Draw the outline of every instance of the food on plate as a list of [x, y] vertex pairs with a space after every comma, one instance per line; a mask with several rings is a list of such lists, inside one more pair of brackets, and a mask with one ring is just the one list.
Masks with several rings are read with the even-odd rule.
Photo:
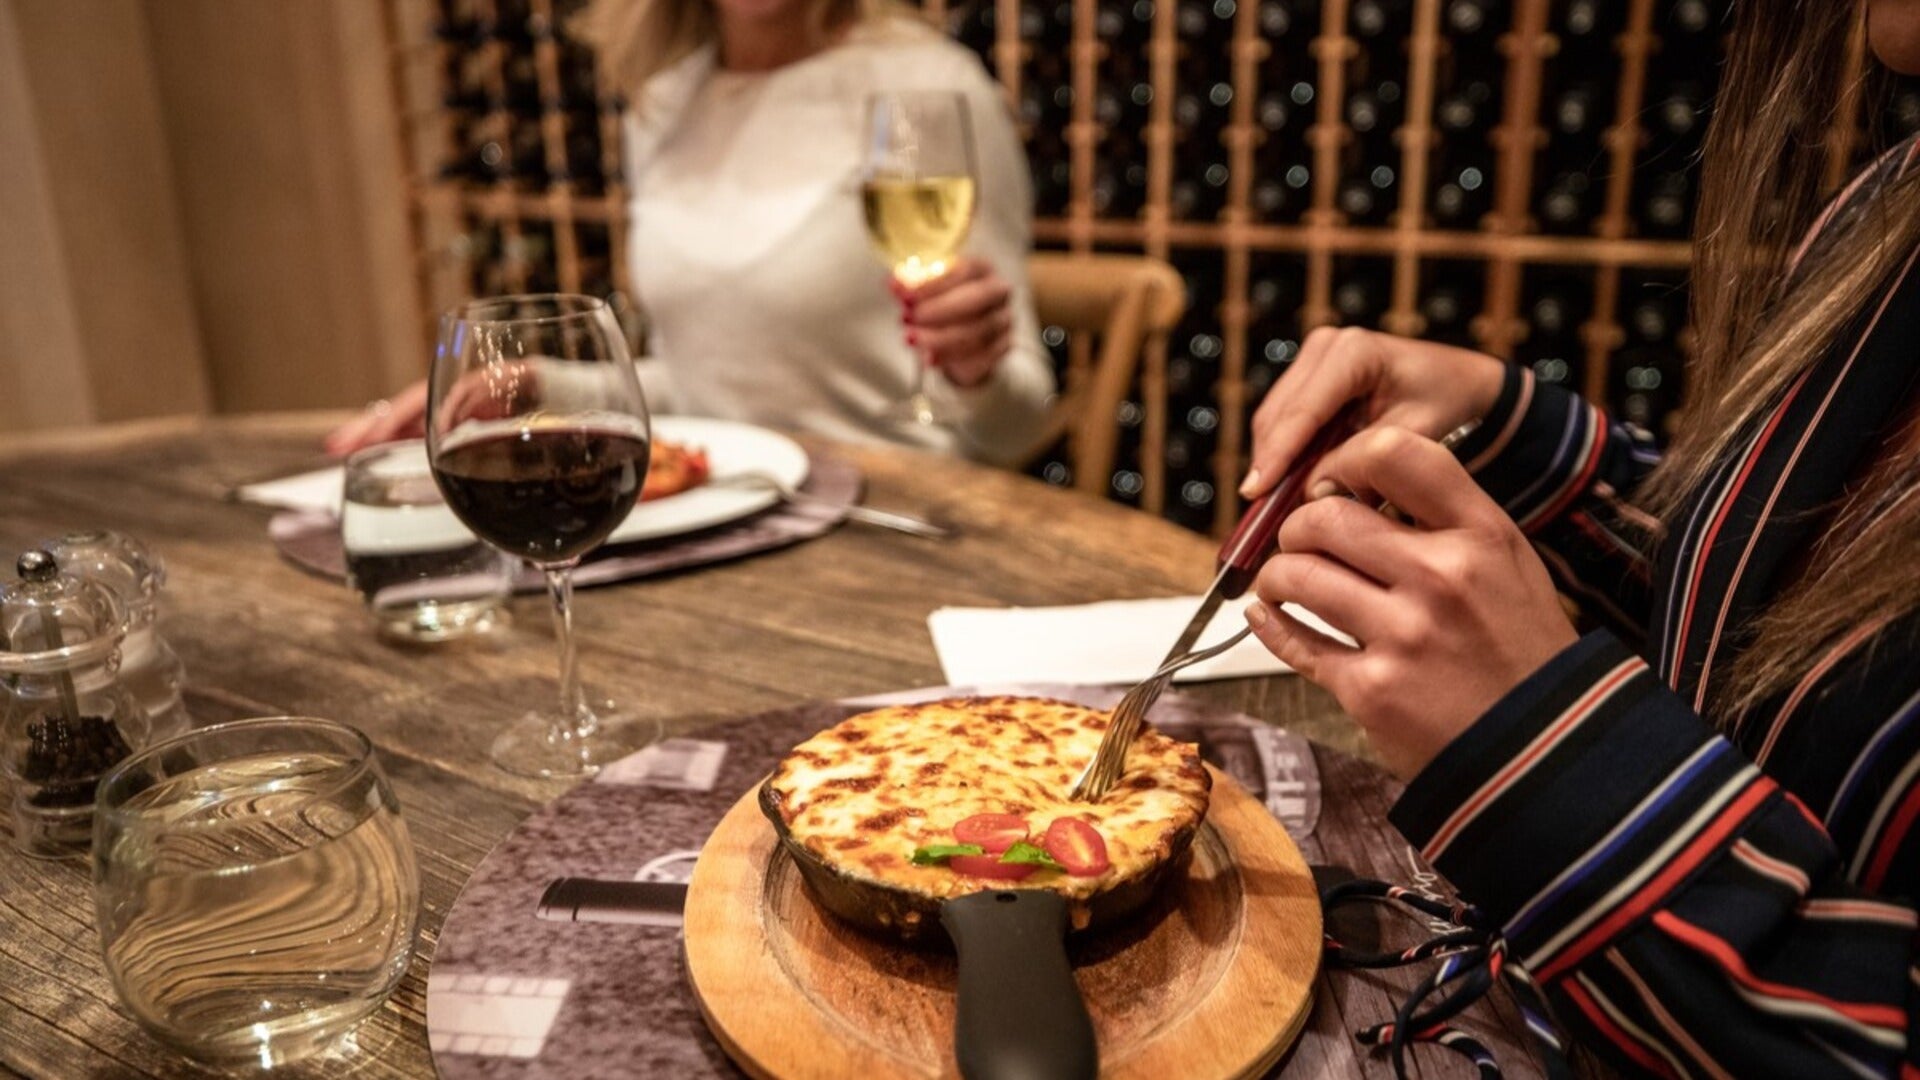
[[1071, 801], [1073, 781], [1093, 755], [1110, 721], [1110, 714], [1059, 700], [990, 696], [882, 708], [853, 717], [806, 740], [789, 753], [761, 788], [761, 805], [784, 836], [840, 879], [889, 891], [895, 902], [881, 921], [931, 921], [943, 899], [1010, 885], [1055, 890], [1067, 899], [1077, 927], [1106, 896], [1153, 888], [1183, 857], [1207, 810], [1212, 780], [1195, 747], [1144, 727], [1129, 751], [1126, 769], [1112, 791], [1097, 804]]
[[651, 457], [641, 496], [642, 501], [655, 500], [684, 492], [705, 483], [711, 475], [711, 465], [705, 449], [664, 440], [656, 440], [653, 446]]

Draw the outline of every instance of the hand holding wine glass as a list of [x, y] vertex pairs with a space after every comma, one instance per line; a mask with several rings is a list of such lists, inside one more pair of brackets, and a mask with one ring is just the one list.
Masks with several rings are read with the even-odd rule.
[[444, 316], [429, 387], [427, 437], [434, 477], [457, 517], [491, 546], [531, 562], [545, 572], [553, 600], [561, 657], [559, 711], [550, 715], [531, 714], [506, 730], [493, 745], [494, 761], [511, 773], [533, 776], [588, 776], [603, 762], [633, 748], [599, 736], [609, 720], [594, 715], [581, 692], [572, 628], [571, 569], [625, 520], [640, 492], [649, 462], [651, 422], [623, 335], [605, 303], [585, 296], [539, 295], [475, 300]]
[[[975, 207], [977, 167], [967, 103], [960, 93], [941, 91], [904, 91], [872, 95], [869, 99], [863, 204], [868, 235], [877, 256], [890, 268], [898, 285], [913, 289], [945, 275], [954, 267], [971, 227]], [[911, 395], [892, 415], [924, 426], [941, 420], [926, 392], [926, 363], [916, 355]]]
[[902, 305], [908, 344], [921, 350], [927, 367], [938, 369], [949, 383], [966, 389], [986, 382], [1012, 350], [1014, 330], [1013, 287], [988, 261], [977, 256], [962, 255], [944, 275], [913, 288], [894, 282], [894, 290]]

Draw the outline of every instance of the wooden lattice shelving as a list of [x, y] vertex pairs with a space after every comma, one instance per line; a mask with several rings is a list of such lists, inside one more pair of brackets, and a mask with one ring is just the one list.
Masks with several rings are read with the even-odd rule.
[[[1071, 251], [1137, 251], [1168, 258], [1188, 272], [1195, 305], [1170, 344], [1145, 356], [1134, 397], [1122, 409], [1122, 460], [1111, 480], [1115, 497], [1202, 529], [1223, 530], [1239, 510], [1231, 494], [1246, 459], [1248, 414], [1310, 329], [1349, 322], [1467, 344], [1522, 362], [1656, 427], [1673, 405], [1685, 342], [1683, 287], [1692, 162], [1721, 42], [1722, 0], [1059, 0], [1051, 8], [1031, 0], [928, 0], [924, 13], [977, 51], [1004, 87], [1029, 145], [1039, 198], [1038, 243]], [[409, 154], [425, 316], [466, 293], [546, 287], [627, 294], [626, 221], [615, 104], [592, 99], [586, 54], [564, 34], [578, 0], [387, 0], [397, 98]], [[1874, 142], [1852, 127], [1833, 133], [1829, 180], [1837, 183]], [[1088, 345], [1050, 333], [1063, 373], [1085, 370]], [[1543, 222], [1542, 208], [1584, 207], [1567, 221]], [[1041, 471], [1061, 483], [1071, 463], [1054, 460]]]

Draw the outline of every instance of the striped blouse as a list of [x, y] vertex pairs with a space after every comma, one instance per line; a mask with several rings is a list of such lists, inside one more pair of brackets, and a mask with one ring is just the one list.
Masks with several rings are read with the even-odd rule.
[[[1626, 497], [1658, 460], [1646, 433], [1613, 423], [1587, 402], [1511, 368], [1496, 409], [1461, 452], [1482, 484], [1530, 535], [1560, 585], [1604, 623], [1514, 689], [1415, 778], [1391, 819], [1469, 898], [1502, 922], [1512, 951], [1548, 990], [1561, 1022], [1615, 1066], [1632, 1074], [1719, 1077], [1920, 1076], [1920, 939], [1920, 616], [1861, 626], [1776, 700], [1748, 715], [1730, 737], [1705, 716], [1709, 694], [1743, 649], [1743, 634], [1803, 561], [1825, 520], [1821, 512], [1920, 406], [1920, 276], [1914, 254], [1837, 350], [1806, 372], [1716, 470], [1665, 534]], [[1835, 204], [1846, 214], [1869, 202], [1879, 185], [1920, 159], [1920, 142], [1889, 153]]]

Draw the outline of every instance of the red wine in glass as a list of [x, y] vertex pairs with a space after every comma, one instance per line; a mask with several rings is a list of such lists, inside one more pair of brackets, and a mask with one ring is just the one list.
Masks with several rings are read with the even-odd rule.
[[658, 727], [590, 708], [581, 684], [572, 620], [571, 568], [612, 534], [635, 506], [649, 464], [651, 426], [624, 333], [606, 303], [593, 297], [548, 294], [489, 298], [465, 303], [444, 316], [429, 385], [427, 427], [428, 460], [451, 511], [487, 544], [540, 568], [549, 583], [560, 662], [558, 710], [529, 712], [494, 739], [491, 756], [502, 768], [522, 776], [583, 777], [658, 734]]
[[484, 434], [445, 448], [435, 468], [448, 505], [469, 528], [499, 549], [539, 564], [574, 561], [603, 542], [631, 511], [643, 484], [649, 459], [649, 442], [628, 431], [564, 427]]

